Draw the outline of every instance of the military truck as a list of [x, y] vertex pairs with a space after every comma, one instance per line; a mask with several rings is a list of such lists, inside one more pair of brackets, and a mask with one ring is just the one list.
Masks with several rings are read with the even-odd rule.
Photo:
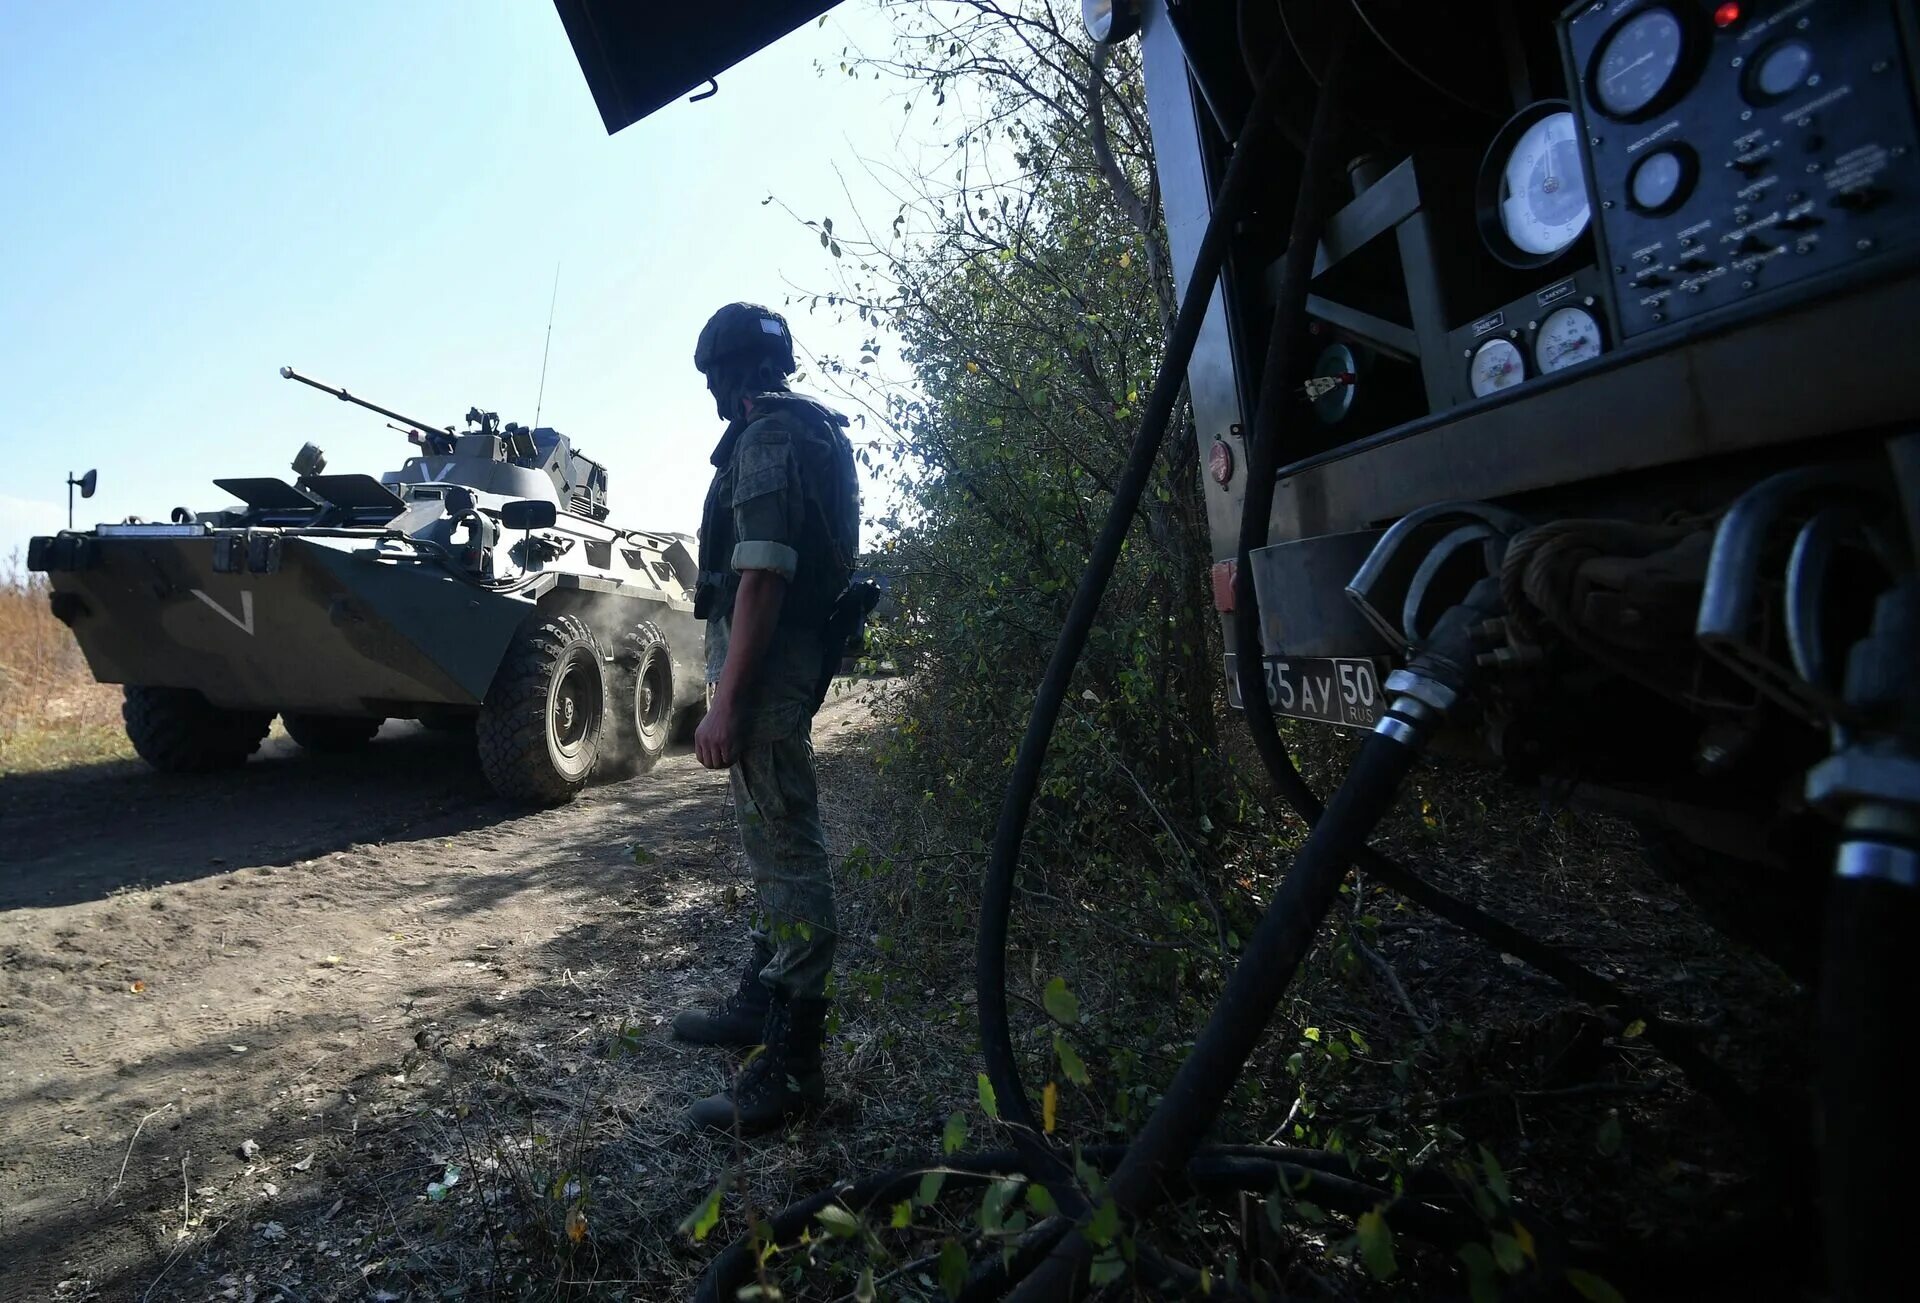
[[485, 777], [502, 796], [546, 805], [568, 800], [591, 780], [645, 772], [702, 705], [704, 676], [691, 596], [697, 575], [690, 536], [608, 524], [607, 471], [556, 430], [501, 423], [496, 413], [470, 409], [464, 431], [418, 422], [283, 367], [281, 374], [399, 422], [416, 451], [383, 475], [327, 473], [324, 453], [308, 443], [293, 460], [294, 478], [224, 478], [213, 483], [237, 503], [209, 510], [175, 507], [166, 522], [133, 519], [31, 540], [28, 567], [49, 575], [53, 612], [71, 628], [97, 679], [125, 685], [124, 722], [137, 754], [161, 771], [202, 772], [238, 767], [259, 748], [277, 714], [294, 742], [313, 752], [347, 752], [369, 744], [388, 718], [471, 733]]

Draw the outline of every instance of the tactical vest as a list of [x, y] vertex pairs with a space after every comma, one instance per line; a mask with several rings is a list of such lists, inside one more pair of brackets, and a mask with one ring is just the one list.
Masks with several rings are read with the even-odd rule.
[[851, 582], [858, 556], [859, 489], [851, 445], [842, 430], [850, 423], [842, 414], [813, 399], [789, 393], [769, 393], [753, 397], [754, 411], [728, 428], [715, 455], [716, 474], [705, 504], [699, 542], [699, 582], [694, 615], [703, 620], [730, 617], [741, 576], [730, 567], [736, 542], [732, 498], [734, 450], [741, 433], [753, 423], [772, 417], [788, 430], [804, 508], [801, 535], [793, 544], [798, 557], [796, 572], [788, 584], [778, 623], [785, 627], [823, 628], [835, 601]]

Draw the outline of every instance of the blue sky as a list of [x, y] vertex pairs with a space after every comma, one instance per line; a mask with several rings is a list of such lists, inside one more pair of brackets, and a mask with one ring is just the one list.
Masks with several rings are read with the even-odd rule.
[[[884, 227], [892, 203], [863, 181], [858, 157], [893, 155], [902, 115], [898, 87], [839, 75], [843, 46], [883, 44], [885, 17], [852, 3], [721, 76], [718, 97], [674, 105], [613, 137], [606, 136], [558, 19], [547, 0], [111, 3], [8, 0], [0, 12], [0, 441], [0, 556], [64, 522], [66, 472], [99, 467], [100, 495], [79, 507], [80, 524], [222, 504], [213, 476], [282, 475], [302, 441], [319, 442], [335, 471], [391, 469], [409, 449], [379, 418], [278, 378], [282, 363], [424, 419], [455, 423], [472, 404], [531, 422], [556, 261], [560, 282], [542, 419], [610, 466], [615, 521], [638, 527], [693, 529], [719, 424], [690, 360], [697, 329], [716, 305], [740, 297], [779, 304], [789, 282], [824, 289], [826, 253], [768, 194], [810, 217], [849, 212], [842, 174]], [[790, 311], [800, 344], [817, 352], [852, 350], [860, 334], [800, 309]]]

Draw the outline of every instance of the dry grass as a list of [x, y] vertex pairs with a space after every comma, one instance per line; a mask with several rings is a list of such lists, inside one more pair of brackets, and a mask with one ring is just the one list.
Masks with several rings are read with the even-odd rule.
[[120, 689], [95, 682], [72, 635], [50, 612], [45, 578], [24, 572], [17, 555], [0, 562], [0, 773], [57, 768], [132, 755], [120, 724]]

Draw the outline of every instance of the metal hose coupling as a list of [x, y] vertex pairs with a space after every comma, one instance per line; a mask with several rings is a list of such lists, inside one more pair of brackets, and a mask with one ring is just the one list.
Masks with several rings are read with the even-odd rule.
[[1373, 732], [1418, 751], [1461, 706], [1474, 679], [1486, 624], [1503, 612], [1499, 581], [1490, 575], [1475, 582], [1463, 600], [1451, 607], [1437, 620], [1430, 635], [1412, 654], [1406, 666], [1391, 673], [1384, 684], [1391, 702]]
[[1834, 870], [1840, 879], [1883, 882], [1910, 890], [1920, 886], [1920, 682], [1913, 673], [1915, 649], [1920, 646], [1920, 578], [1910, 576], [1878, 597], [1871, 631], [1853, 646], [1846, 662], [1845, 698], [1853, 723], [1835, 726], [1835, 753], [1808, 772], [1805, 793], [1809, 803], [1837, 818], [1843, 827]]

